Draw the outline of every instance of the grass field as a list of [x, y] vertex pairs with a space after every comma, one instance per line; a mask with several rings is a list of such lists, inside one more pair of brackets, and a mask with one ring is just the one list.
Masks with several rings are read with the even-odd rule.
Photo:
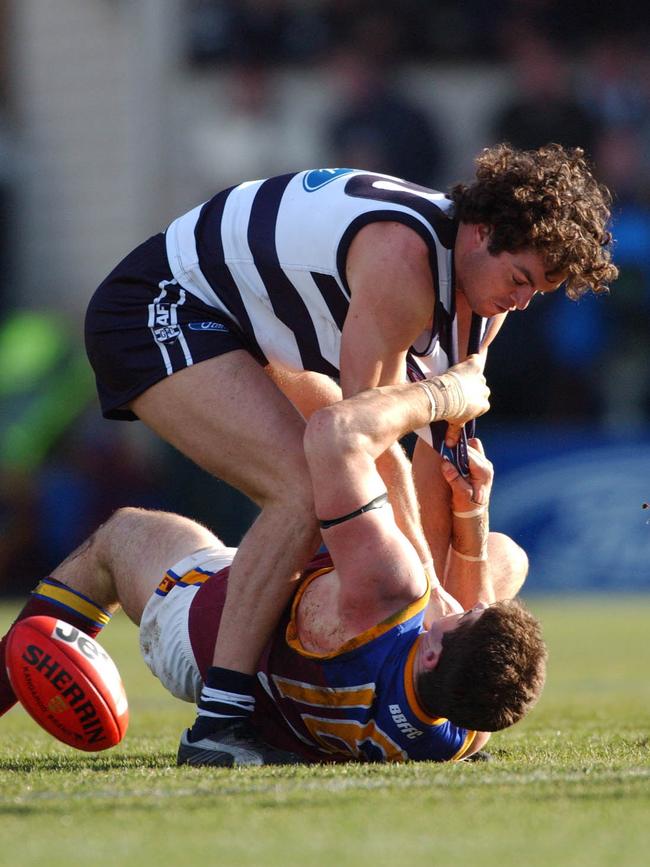
[[[106, 754], [81, 754], [52, 740], [16, 707], [0, 721], [0, 864], [53, 866], [76, 863], [132, 865], [212, 864], [221, 867], [294, 865], [356, 867], [410, 864], [426, 859], [429, 864], [571, 867], [640, 866], [650, 862], [650, 596], [619, 600], [601, 598], [530, 600], [531, 607], [542, 619], [551, 654], [547, 689], [537, 709], [521, 725], [493, 737], [490, 748], [496, 760], [489, 764], [364, 766], [239, 770], [175, 768], [174, 762], [179, 732], [193, 717], [192, 708], [169, 697], [145, 669], [138, 656], [136, 630], [119, 614], [101, 639], [120, 667], [130, 700], [131, 726], [123, 744]], [[0, 607], [0, 625], [6, 625], [15, 608]]]

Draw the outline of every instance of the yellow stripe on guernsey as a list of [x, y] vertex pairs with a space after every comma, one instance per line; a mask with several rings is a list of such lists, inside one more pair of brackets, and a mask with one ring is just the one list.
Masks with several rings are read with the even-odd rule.
[[166, 595], [177, 585], [185, 586], [199, 584], [203, 583], [212, 576], [212, 573], [195, 569], [193, 569], [179, 577], [170, 572], [166, 573], [156, 590], [159, 595]]
[[52, 600], [61, 604], [84, 616], [90, 620], [103, 626], [107, 624], [111, 618], [104, 610], [88, 600], [80, 596], [76, 593], [66, 588], [56, 586], [43, 581], [36, 588], [33, 592], [33, 595]]
[[339, 754], [359, 759], [364, 756], [359, 745], [370, 742], [382, 752], [385, 762], [403, 762], [409, 759], [406, 752], [380, 729], [372, 719], [363, 725], [355, 720], [336, 720], [303, 714], [302, 718], [305, 725], [312, 737], [326, 752]]
[[[301, 713], [301, 718], [316, 745], [320, 747], [323, 751], [357, 759], [362, 758], [361, 744], [371, 743], [381, 752], [386, 762], [402, 762], [408, 759], [407, 753], [380, 728], [373, 719], [363, 724], [353, 719], [344, 719], [305, 713]], [[339, 709], [363, 708], [369, 711], [375, 698], [375, 683], [370, 683], [347, 687], [330, 687], [310, 684], [274, 675], [272, 679], [282, 696], [316, 708], [328, 709], [335, 707]]]
[[303, 595], [309, 584], [321, 575], [333, 571], [333, 567], [325, 567], [314, 572], [305, 579], [296, 593], [292, 604], [291, 617], [286, 629], [286, 640], [288, 645], [298, 653], [305, 657], [317, 659], [331, 659], [364, 645], [379, 637], [401, 623], [405, 622], [422, 611], [428, 603], [430, 594], [430, 588], [427, 576], [427, 587], [423, 595], [385, 620], [343, 643], [340, 647], [331, 652], [323, 653], [309, 651], [304, 648], [298, 634], [297, 621], [297, 610]]
[[279, 676], [273, 674], [273, 680], [281, 694], [285, 697], [310, 705], [320, 707], [355, 707], [370, 708], [375, 697], [375, 684], [371, 683], [349, 687], [328, 687], [309, 684]]
[[[433, 717], [426, 713], [420, 704], [415, 692], [414, 681], [414, 665], [418, 647], [422, 637], [421, 635], [416, 641], [410, 651], [407, 660], [404, 670], [404, 684], [406, 696], [411, 710], [420, 721], [430, 726], [439, 726], [449, 721], [445, 718]], [[476, 735], [476, 731], [468, 730], [467, 734], [459, 750], [451, 757], [450, 761], [457, 761], [462, 758], [471, 745]]]
[[463, 743], [460, 748], [457, 752], [449, 761], [458, 761], [463, 758], [466, 753], [469, 749], [476, 737], [477, 733], [476, 731], [468, 730], [466, 737]]

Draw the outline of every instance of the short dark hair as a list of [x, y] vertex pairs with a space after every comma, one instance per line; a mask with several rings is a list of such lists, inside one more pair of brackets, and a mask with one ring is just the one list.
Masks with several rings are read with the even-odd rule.
[[524, 716], [537, 701], [544, 685], [547, 653], [539, 622], [520, 602], [511, 600], [494, 603], [474, 622], [461, 622], [457, 628], [443, 635], [441, 655], [434, 669], [420, 673], [417, 683], [417, 694], [425, 709], [433, 715], [446, 718], [458, 726], [479, 731], [496, 731], [512, 725]]
[[607, 228], [610, 217], [611, 196], [608, 189], [596, 181], [581, 148], [566, 149], [558, 144], [550, 144], [537, 150], [521, 151], [504, 143], [483, 150], [476, 159], [476, 180], [469, 185], [456, 184], [449, 194], [455, 203], [457, 218], [464, 223], [484, 224], [490, 227], [489, 252], [495, 254], [530, 249], [541, 252], [548, 275], [567, 273], [565, 285], [567, 295], [575, 300], [588, 291], [603, 292], [619, 273], [611, 259], [611, 235]]

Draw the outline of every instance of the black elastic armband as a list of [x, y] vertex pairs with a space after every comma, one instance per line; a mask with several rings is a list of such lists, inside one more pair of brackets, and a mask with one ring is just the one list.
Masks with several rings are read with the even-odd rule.
[[368, 511], [380, 508], [388, 502], [388, 493], [383, 493], [355, 511], [337, 518], [326, 520], [320, 520], [319, 522], [321, 529], [327, 529], [331, 527], [342, 523], [358, 516]]

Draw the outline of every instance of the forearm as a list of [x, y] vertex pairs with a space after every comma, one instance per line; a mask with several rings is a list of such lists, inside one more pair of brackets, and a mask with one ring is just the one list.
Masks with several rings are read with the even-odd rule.
[[490, 570], [488, 552], [489, 528], [489, 515], [487, 507], [476, 507], [476, 509], [464, 512], [452, 513], [452, 523], [451, 542], [444, 579], [445, 589], [462, 604], [464, 609], [468, 609], [480, 602], [492, 603], [496, 599]]

